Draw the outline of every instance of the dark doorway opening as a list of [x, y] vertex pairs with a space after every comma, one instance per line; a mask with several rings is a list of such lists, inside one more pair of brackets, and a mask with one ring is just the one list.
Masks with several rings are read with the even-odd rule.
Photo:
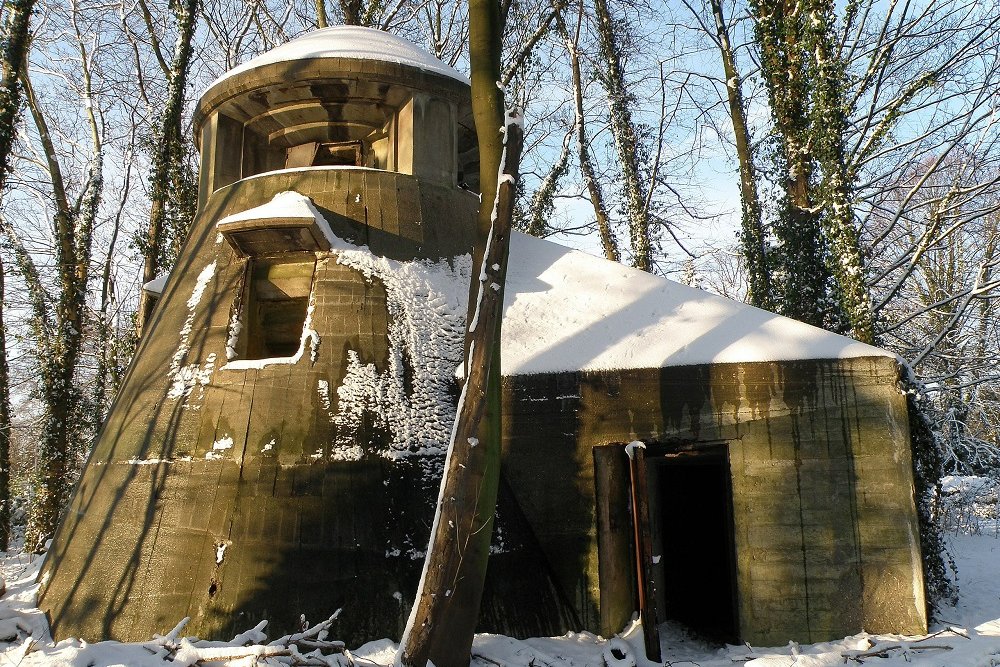
[[675, 620], [708, 640], [737, 643], [739, 634], [737, 617], [735, 561], [730, 474], [726, 447], [719, 447], [709, 451], [685, 451], [648, 459], [651, 531], [654, 545], [654, 580], [656, 584], [658, 614], [661, 620]]

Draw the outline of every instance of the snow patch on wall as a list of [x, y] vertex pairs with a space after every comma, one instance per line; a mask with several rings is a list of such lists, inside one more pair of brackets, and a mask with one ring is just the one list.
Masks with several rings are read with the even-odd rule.
[[227, 435], [222, 438], [214, 442], [212, 450], [206, 452], [205, 457], [206, 460], [218, 460], [222, 458], [222, 453], [230, 449], [234, 446], [234, 440], [231, 436]]
[[346, 434], [356, 433], [366, 413], [374, 416], [375, 424], [391, 434], [390, 450], [380, 453], [390, 459], [418, 455], [441, 455], [447, 446], [454, 417], [454, 368], [462, 359], [471, 257], [465, 254], [450, 261], [398, 261], [374, 255], [367, 247], [352, 245], [334, 236], [331, 241], [339, 263], [359, 271], [367, 280], [377, 279], [384, 285], [387, 296], [389, 353], [387, 370], [379, 371], [374, 364], [362, 362], [356, 352], [349, 351], [346, 375], [337, 389], [337, 409], [333, 419], [339, 434], [334, 448], [343, 455], [354, 455], [356, 444]]
[[242, 324], [240, 320], [240, 309], [234, 308], [230, 318], [226, 346], [226, 352], [227, 362], [231, 362], [236, 359], [238, 355], [237, 350], [237, 346], [239, 341], [239, 337], [242, 330]]
[[183, 361], [190, 350], [190, 338], [198, 306], [209, 283], [215, 274], [216, 262], [212, 262], [201, 271], [187, 303], [188, 315], [180, 331], [180, 344], [171, 359], [168, 374], [171, 384], [167, 394], [168, 399], [175, 400], [190, 395], [195, 386], [204, 387], [210, 380], [213, 371], [216, 354], [212, 353], [207, 357], [204, 368], [198, 363], [184, 365]]
[[228, 435], [213, 443], [213, 450], [226, 450], [232, 448], [234, 444], [234, 441], [232, 437]]
[[190, 456], [184, 456], [173, 459], [167, 458], [160, 458], [142, 459], [134, 458], [128, 459], [125, 463], [132, 465], [156, 465], [165, 463], [182, 462], [189, 462], [192, 460]]

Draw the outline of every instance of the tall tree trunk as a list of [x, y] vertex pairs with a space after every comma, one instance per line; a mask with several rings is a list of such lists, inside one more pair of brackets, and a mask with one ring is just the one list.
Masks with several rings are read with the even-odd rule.
[[69, 491], [68, 475], [74, 413], [78, 395], [74, 381], [76, 363], [80, 347], [82, 328], [81, 307], [86, 288], [77, 289], [76, 230], [54, 144], [45, 119], [25, 68], [22, 72], [22, 82], [30, 111], [45, 155], [53, 192], [54, 213], [53, 220], [58, 286], [54, 315], [54, 325], [47, 345], [38, 349], [36, 354], [40, 373], [40, 389], [44, 410], [39, 447], [39, 467], [34, 484], [34, 498], [25, 537], [25, 548], [39, 549], [55, 529]]
[[0, 551], [7, 551], [9, 545], [10, 531], [10, 448], [12, 432], [9, 386], [9, 370], [6, 353], [6, 330], [3, 318], [4, 288], [4, 269], [2, 258], [0, 258]]
[[577, 153], [581, 171], [594, 212], [603, 251], [607, 259], [617, 262], [621, 259], [617, 241], [613, 233], [601, 184], [596, 176], [590, 151], [590, 143], [586, 128], [586, 121], [583, 104], [583, 89], [579, 49], [579, 37], [585, 8], [581, 4], [574, 33], [572, 37], [560, 14], [556, 18], [570, 57], [574, 104], [574, 127], [576, 135]]
[[775, 126], [780, 142], [775, 169], [785, 175], [782, 200], [773, 227], [779, 244], [777, 264], [783, 275], [779, 311], [783, 314], [817, 326], [837, 329], [844, 319], [833, 301], [825, 238], [823, 233], [820, 208], [813, 199], [814, 166], [808, 114], [809, 92], [808, 68], [803, 59], [802, 29], [796, 0], [751, 0], [750, 9], [754, 24], [754, 32], [761, 54], [761, 69]]
[[327, 14], [325, 4], [325, 0], [314, 0], [316, 10], [317, 24], [317, 28], [321, 29], [328, 27]]
[[36, 0], [13, 0], [6, 5], [6, 22], [4, 28], [0, 66], [0, 196], [2, 196], [10, 166], [10, 156], [21, 103], [19, 77], [27, 57], [29, 38], [30, 17]]
[[[3, 196], [10, 167], [10, 159], [21, 103], [20, 74], [26, 60], [28, 51], [30, 18], [36, 0], [13, 0], [6, 5], [6, 18], [0, 51], [0, 132], [0, 199]], [[9, 393], [9, 373], [6, 354], [6, 330], [2, 320], [3, 286], [3, 265], [0, 261], [0, 551], [8, 548], [10, 525], [10, 492], [9, 488], [10, 468], [9, 453], [11, 434], [11, 419]]]
[[466, 342], [466, 375], [449, 447], [429, 547], [416, 597], [396, 661], [407, 666], [424, 667], [430, 659], [438, 667], [465, 667], [469, 664], [472, 641], [478, 617], [491, 538], [500, 468], [500, 327], [509, 240], [521, 146], [520, 125], [503, 121], [503, 90], [499, 87], [501, 30], [497, 4], [492, 0], [470, 0], [470, 56], [472, 72], [473, 110], [479, 142], [482, 197], [478, 219], [479, 235], [486, 243], [473, 265], [475, 285]]
[[594, 0], [597, 28], [600, 45], [600, 58], [604, 67], [600, 77], [608, 98], [610, 124], [620, 167], [622, 171], [622, 186], [625, 193], [633, 266], [645, 271], [652, 271], [652, 252], [649, 215], [646, 205], [646, 194], [641, 175], [641, 154], [631, 110], [634, 101], [628, 91], [621, 59], [619, 40], [615, 32], [614, 21], [606, 0]]
[[119, 389], [119, 345], [114, 342], [120, 342], [119, 335], [129, 335], [113, 324], [110, 310], [117, 299], [113, 277], [113, 262], [118, 239], [121, 229], [121, 220], [127, 200], [132, 172], [132, 160], [126, 160], [126, 171], [116, 214], [112, 223], [112, 231], [101, 273], [101, 283], [100, 304], [95, 325], [97, 340], [97, 366], [92, 394], [92, 403], [99, 414], [95, 416], [95, 424], [103, 420], [110, 405], [110, 399]]
[[740, 173], [740, 187], [742, 211], [741, 245], [748, 276], [748, 302], [752, 305], [769, 310], [775, 309], [771, 280], [771, 272], [767, 256], [767, 244], [757, 186], [756, 174], [742, 94], [741, 81], [737, 68], [735, 54], [730, 41], [721, 0], [711, 0], [711, 8], [715, 22], [716, 36], [726, 80], [727, 99], [734, 132]]
[[56, 264], [58, 273], [58, 293], [51, 332], [46, 344], [39, 339], [36, 355], [40, 369], [40, 388], [45, 409], [39, 446], [40, 469], [36, 475], [33, 506], [25, 538], [26, 546], [37, 549], [54, 532], [72, 487], [72, 475], [75, 471], [74, 460], [80, 449], [80, 391], [74, 382], [85, 328], [85, 311], [93, 231], [103, 186], [102, 168], [103, 154], [95, 123], [91, 125], [95, 145], [86, 187], [75, 207], [70, 204], [56, 150], [43, 113], [32, 87], [26, 70], [22, 70], [22, 82], [28, 104], [45, 156], [53, 191]]
[[[190, 59], [193, 46], [192, 41], [197, 19], [198, 0], [178, 0], [175, 10], [178, 27], [178, 33], [172, 60], [166, 105], [163, 111], [153, 158], [151, 178], [151, 205], [148, 228], [143, 244], [143, 265], [142, 280], [143, 284], [153, 280], [164, 267], [163, 262], [166, 241], [165, 228], [170, 201], [177, 198], [178, 175], [185, 156], [182, 132], [182, 116]], [[140, 335], [150, 318], [155, 301], [152, 297], [143, 291], [140, 296], [140, 304], [137, 319], [137, 329]]]
[[830, 269], [838, 287], [839, 309], [846, 317], [849, 333], [858, 340], [871, 344], [875, 342], [872, 301], [865, 279], [864, 265], [853, 205], [853, 175], [847, 164], [845, 145], [847, 130], [846, 74], [844, 65], [837, 51], [834, 30], [835, 19], [833, 2], [826, 0], [812, 0], [808, 5], [808, 16], [803, 18], [808, 49], [815, 59], [813, 63], [811, 125], [813, 129], [813, 144], [822, 175], [820, 190], [824, 210], [823, 223], [831, 254]]

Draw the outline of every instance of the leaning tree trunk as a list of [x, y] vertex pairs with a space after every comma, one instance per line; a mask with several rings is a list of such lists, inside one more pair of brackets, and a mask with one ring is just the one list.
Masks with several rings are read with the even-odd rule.
[[590, 142], [586, 129], [586, 121], [583, 104], [583, 88], [579, 50], [578, 45], [584, 10], [581, 4], [574, 34], [572, 37], [561, 15], [557, 16], [559, 28], [570, 56], [574, 104], [574, 124], [577, 152], [580, 168], [594, 212], [603, 251], [605, 258], [616, 262], [620, 262], [620, 252], [612, 228], [602, 187], [596, 175], [590, 150]]
[[503, 92], [497, 85], [500, 75], [500, 24], [497, 3], [492, 0], [470, 0], [470, 57], [472, 69], [473, 110], [479, 140], [482, 195], [478, 224], [485, 246], [474, 264], [472, 275], [476, 277], [466, 341], [466, 376], [448, 451], [430, 543], [414, 606], [403, 635], [397, 662], [408, 666], [423, 667], [431, 660], [438, 667], [467, 667], [485, 579], [500, 470], [500, 325], [512, 213], [521, 146], [521, 132], [518, 123], [504, 123]]
[[[143, 265], [142, 280], [143, 284], [155, 279], [161, 270], [165, 243], [165, 226], [167, 219], [167, 208], [172, 197], [177, 195], [174, 175], [180, 170], [184, 155], [182, 129], [182, 114], [190, 60], [193, 46], [192, 42], [197, 18], [198, 0], [183, 0], [177, 7], [178, 33], [171, 65], [167, 101], [163, 111], [153, 160], [151, 178], [151, 204], [148, 229], [143, 244]], [[150, 319], [155, 300], [142, 290], [137, 318], [137, 328], [140, 335]]]

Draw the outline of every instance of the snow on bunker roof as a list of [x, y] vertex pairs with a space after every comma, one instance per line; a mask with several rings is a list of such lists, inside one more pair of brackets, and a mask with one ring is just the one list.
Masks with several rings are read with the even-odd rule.
[[211, 84], [207, 90], [236, 75], [275, 63], [324, 58], [337, 58], [389, 62], [411, 67], [447, 77], [468, 85], [470, 80], [464, 75], [406, 39], [377, 29], [355, 26], [334, 26], [306, 33], [268, 51], [228, 71]]
[[703, 364], [896, 356], [886, 351], [770, 312], [539, 239], [516, 233], [511, 237], [510, 264], [506, 282], [502, 342], [502, 372], [504, 376], [583, 370], [655, 368]]

